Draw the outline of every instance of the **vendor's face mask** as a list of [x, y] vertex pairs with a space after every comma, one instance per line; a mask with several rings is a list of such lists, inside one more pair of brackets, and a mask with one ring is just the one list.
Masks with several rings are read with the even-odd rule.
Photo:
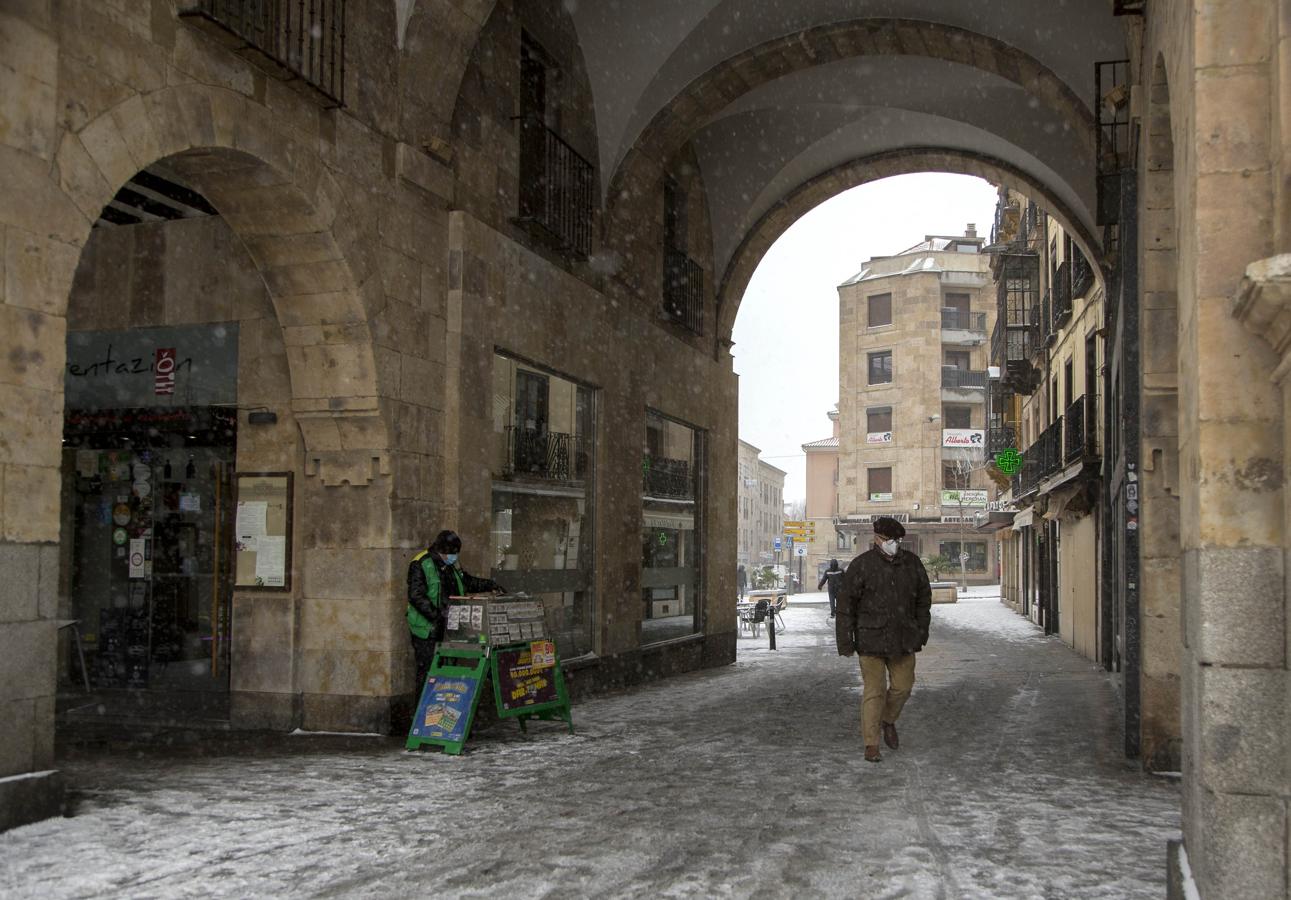
[[446, 563], [450, 565], [455, 565], [458, 559], [458, 554], [454, 553], [448, 553], [450, 554], [445, 554], [443, 558]]

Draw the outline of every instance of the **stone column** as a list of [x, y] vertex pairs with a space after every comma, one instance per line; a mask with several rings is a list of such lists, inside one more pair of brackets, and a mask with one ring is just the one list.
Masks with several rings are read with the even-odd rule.
[[1171, 83], [1179, 195], [1179, 311], [1181, 536], [1184, 553], [1184, 619], [1182, 661], [1184, 764], [1184, 846], [1202, 897], [1285, 897], [1287, 849], [1286, 654], [1284, 399], [1269, 375], [1278, 365], [1271, 347], [1241, 326], [1271, 337], [1280, 318], [1270, 314], [1276, 292], [1248, 289], [1235, 311], [1234, 299], [1248, 263], [1272, 253], [1273, 184], [1270, 163], [1271, 32], [1276, 5], [1265, 0], [1191, 3], [1192, 60]]

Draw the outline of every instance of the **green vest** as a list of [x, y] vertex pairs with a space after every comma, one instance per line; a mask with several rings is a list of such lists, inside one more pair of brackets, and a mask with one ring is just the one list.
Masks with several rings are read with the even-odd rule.
[[[414, 557], [414, 561], [420, 560], [427, 585], [427, 596], [433, 608], [438, 610], [442, 602], [440, 576], [434, 560], [426, 550]], [[431, 636], [434, 629], [433, 623], [409, 602], [406, 612], [406, 618], [412, 635], [420, 639], [426, 639]], [[460, 573], [454, 565], [453, 571], [459, 590], [459, 594], [466, 594], [465, 587]]]

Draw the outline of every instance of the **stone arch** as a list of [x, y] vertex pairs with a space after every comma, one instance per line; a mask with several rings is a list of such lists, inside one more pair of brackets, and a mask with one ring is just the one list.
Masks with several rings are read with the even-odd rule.
[[[922, 172], [941, 172], [976, 176], [1017, 190], [1040, 201], [1072, 237], [1090, 260], [1101, 260], [1100, 243], [1082, 224], [1078, 216], [1041, 183], [1005, 161], [956, 150], [933, 148], [910, 148], [858, 159], [819, 176], [799, 186], [764, 215], [744, 237], [722, 275], [717, 292], [719, 341], [729, 341], [742, 296], [757, 266], [773, 244], [794, 222], [825, 201], [848, 189], [892, 176]], [[1102, 271], [1096, 266], [1096, 278], [1102, 279]]]
[[[57, 177], [62, 191], [84, 217], [72, 239], [78, 257], [95, 219], [120, 186], [141, 169], [163, 160], [209, 199], [239, 237], [259, 269], [275, 308], [287, 350], [292, 383], [292, 404], [309, 452], [335, 456], [341, 450], [377, 451], [387, 447], [379, 410], [380, 388], [369, 321], [382, 303], [374, 261], [341, 189], [304, 135], [285, 125], [268, 108], [232, 91], [186, 84], [128, 100], [63, 137], [57, 153]], [[67, 296], [49, 298], [57, 313], [65, 313]], [[336, 479], [367, 482], [363, 472], [335, 475]]]
[[455, 104], [475, 46], [498, 0], [395, 0], [398, 12], [399, 82], [400, 108], [404, 130], [409, 140], [419, 146], [428, 145], [433, 152], [442, 153], [449, 151], [450, 127]]
[[667, 106], [658, 112], [618, 162], [607, 189], [606, 230], [634, 215], [635, 204], [627, 201], [624, 215], [614, 216], [620, 200], [646, 193], [655, 180], [654, 173], [674, 155], [706, 120], [742, 95], [767, 82], [810, 67], [847, 58], [893, 55], [917, 56], [969, 65], [1018, 84], [1058, 111], [1075, 136], [1074, 150], [1085, 159], [1092, 160], [1094, 151], [1094, 118], [1086, 103], [1052, 71], [1033, 58], [1002, 41], [964, 29], [938, 23], [891, 18], [854, 20], [819, 26], [778, 38], [730, 57], [694, 81]]

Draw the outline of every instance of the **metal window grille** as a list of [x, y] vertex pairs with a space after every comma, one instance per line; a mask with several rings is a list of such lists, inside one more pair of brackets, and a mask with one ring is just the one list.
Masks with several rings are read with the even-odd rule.
[[520, 221], [538, 226], [563, 249], [585, 259], [591, 251], [594, 173], [592, 165], [537, 116], [520, 117], [519, 215]]

